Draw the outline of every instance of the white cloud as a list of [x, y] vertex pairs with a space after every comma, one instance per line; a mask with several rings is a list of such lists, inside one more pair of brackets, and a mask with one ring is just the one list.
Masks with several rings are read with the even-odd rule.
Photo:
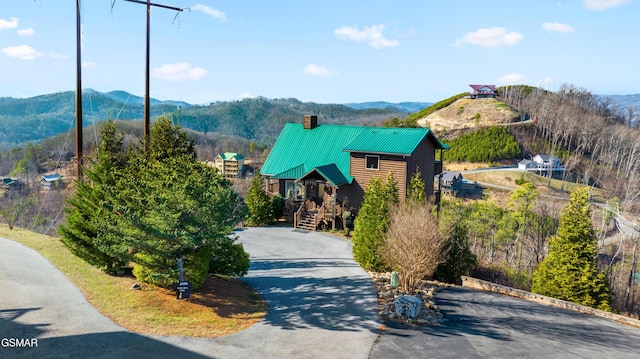
[[194, 67], [188, 63], [184, 62], [173, 64], [165, 64], [158, 68], [154, 68], [151, 75], [155, 78], [172, 82], [193, 81], [198, 81], [209, 73], [206, 70], [200, 67]]
[[64, 59], [68, 58], [68, 55], [64, 54], [53, 53], [49, 53], [49, 56], [54, 59]]
[[304, 73], [315, 76], [327, 76], [331, 74], [331, 71], [321, 66], [319, 66], [314, 64], [310, 64], [308, 65], [303, 68]]
[[12, 17], [8, 20], [2, 19], [0, 19], [0, 30], [17, 28], [18, 26], [18, 18]]
[[255, 98], [256, 96], [251, 94], [248, 92], [243, 92], [236, 98], [240, 100], [248, 98]]
[[538, 81], [538, 87], [543, 88], [548, 88], [552, 83], [553, 85], [553, 81], [549, 76]]
[[399, 41], [386, 38], [382, 33], [385, 29], [385, 25], [375, 25], [370, 27], [364, 27], [362, 31], [361, 31], [356, 27], [343, 26], [334, 30], [334, 36], [340, 39], [357, 42], [365, 42], [369, 45], [377, 49], [388, 47], [394, 47], [399, 45]]
[[461, 38], [455, 41], [454, 46], [461, 46], [465, 44], [477, 45], [488, 48], [495, 48], [505, 46], [514, 46], [525, 38], [520, 34], [516, 32], [508, 32], [504, 27], [493, 27], [489, 28], [479, 29], [474, 32], [470, 32], [466, 34]]
[[198, 4], [193, 7], [194, 10], [200, 11], [213, 17], [214, 18], [224, 22], [228, 21], [227, 20], [226, 15], [222, 12], [205, 5], [199, 4]]
[[32, 36], [35, 34], [35, 30], [32, 28], [27, 28], [25, 29], [21, 29], [17, 30], [18, 35], [23, 36]]
[[505, 85], [513, 85], [524, 84], [527, 82], [527, 78], [524, 75], [520, 74], [508, 74], [498, 78], [498, 82]]
[[583, 3], [586, 8], [590, 10], [598, 11], [620, 6], [630, 2], [630, 0], [583, 0]]
[[17, 46], [12, 46], [6, 47], [1, 50], [2, 53], [9, 57], [17, 58], [23, 60], [32, 60], [42, 56], [42, 54], [37, 51], [33, 48], [27, 45], [21, 45]]
[[95, 67], [96, 64], [93, 62], [88, 61], [84, 61], [81, 63], [81, 67], [84, 68], [91, 68]]
[[571, 26], [567, 24], [559, 23], [555, 22], [557, 23], [544, 23], [542, 24], [542, 28], [549, 31], [566, 33], [573, 32], [576, 30]]

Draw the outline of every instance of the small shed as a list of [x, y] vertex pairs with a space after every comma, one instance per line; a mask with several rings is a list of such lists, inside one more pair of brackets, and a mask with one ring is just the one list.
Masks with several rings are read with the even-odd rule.
[[59, 186], [61, 186], [62, 182], [62, 176], [59, 174], [52, 174], [48, 175], [44, 175], [41, 177], [41, 181], [43, 188], [47, 190], [51, 190]]

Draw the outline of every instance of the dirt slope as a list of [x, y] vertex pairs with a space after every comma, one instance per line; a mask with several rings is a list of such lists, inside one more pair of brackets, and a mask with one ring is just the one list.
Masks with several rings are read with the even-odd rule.
[[514, 122], [519, 117], [519, 113], [504, 103], [496, 99], [472, 99], [464, 98], [456, 101], [450, 105], [427, 116], [418, 120], [418, 125], [424, 127], [428, 127], [435, 131], [450, 130], [465, 128], [471, 128], [479, 126], [487, 126]]

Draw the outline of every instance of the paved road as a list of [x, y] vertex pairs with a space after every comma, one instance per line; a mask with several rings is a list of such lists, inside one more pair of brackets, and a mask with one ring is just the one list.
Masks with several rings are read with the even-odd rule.
[[506, 358], [551, 358], [566, 359], [613, 358], [620, 359], [640, 357], [640, 329], [604, 319], [497, 294], [477, 291], [461, 287], [440, 289], [436, 295], [436, 302], [447, 320], [442, 325], [423, 328], [387, 323], [389, 330], [381, 336], [371, 353], [371, 358]]
[[55, 267], [35, 252], [17, 243], [0, 238], [0, 338], [38, 339], [38, 348], [6, 348], [0, 345], [0, 358], [169, 358], [406, 358], [635, 358], [640, 357], [640, 329], [593, 317], [514, 298], [457, 287], [439, 290], [435, 298], [447, 320], [442, 325], [422, 328], [387, 322], [388, 330], [378, 337], [379, 321], [375, 312], [375, 292], [368, 275], [353, 262], [349, 242], [328, 235], [274, 227], [239, 231], [240, 240], [251, 254], [252, 266], [246, 281], [260, 292], [267, 301], [269, 309], [265, 319], [242, 332], [214, 339], [198, 338], [145, 336], [126, 331], [98, 313]]
[[251, 270], [245, 280], [262, 294], [268, 304], [268, 313], [265, 319], [244, 331], [228, 336], [212, 339], [147, 336], [131, 333], [116, 325], [96, 311], [73, 285], [54, 267], [34, 251], [14, 242], [0, 238], [0, 338], [37, 339], [37, 348], [8, 348], [0, 342], [0, 358], [128, 358], [206, 358], [367, 358], [377, 335], [379, 323], [376, 313], [376, 299], [375, 290], [367, 274], [352, 260], [350, 243], [342, 239], [318, 233], [298, 232], [292, 228], [252, 228], [237, 232], [252, 260]]

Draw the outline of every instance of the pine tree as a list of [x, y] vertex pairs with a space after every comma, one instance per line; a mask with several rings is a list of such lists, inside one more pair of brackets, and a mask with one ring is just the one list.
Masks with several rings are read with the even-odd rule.
[[[142, 273], [148, 281], [149, 277], [155, 284], [166, 286], [174, 282], [183, 274], [179, 272], [178, 261], [184, 259], [186, 278], [197, 287], [199, 280], [208, 272], [211, 255], [205, 256], [200, 255], [205, 248], [214, 248], [216, 243], [226, 241], [236, 224], [244, 217], [243, 204], [241, 198], [231, 190], [231, 183], [216, 172], [214, 168], [192, 161], [184, 157], [167, 158], [162, 161], [149, 161], [140, 165], [137, 178], [130, 173], [116, 187], [118, 193], [112, 193], [114, 200], [110, 203], [116, 218], [116, 228], [111, 228], [111, 233], [117, 236], [134, 254], [132, 261], [143, 268], [133, 274]], [[108, 225], [114, 222], [107, 220]]]
[[[217, 174], [216, 169], [197, 162], [193, 144], [182, 131], [167, 118], [160, 118], [151, 128], [151, 137], [147, 151], [132, 149], [125, 155], [121, 148], [123, 138], [115, 136], [115, 126], [108, 124], [102, 134], [102, 142], [98, 158], [92, 169], [85, 171], [90, 181], [78, 183], [78, 190], [71, 200], [68, 221], [60, 230], [66, 245], [75, 253], [92, 264], [112, 268], [130, 261], [135, 262], [134, 271], [139, 280], [168, 286], [182, 276], [179, 263], [184, 263], [184, 275], [197, 287], [206, 277], [211, 260], [230, 248], [237, 254], [243, 250], [229, 237], [234, 227], [246, 215], [246, 207], [240, 197], [232, 191], [230, 181]], [[236, 255], [238, 266], [234, 267], [236, 273], [242, 273], [245, 261], [243, 255]]]
[[354, 258], [364, 269], [378, 271], [384, 271], [390, 268], [381, 255], [380, 251], [384, 243], [384, 238], [390, 219], [390, 206], [398, 202], [398, 189], [391, 173], [390, 172], [384, 185], [379, 178], [372, 178], [365, 192], [363, 203], [356, 217], [354, 226], [353, 247], [353, 252]]
[[407, 191], [407, 201], [409, 202], [426, 203], [425, 184], [423, 180], [421, 173], [417, 167], [414, 173], [411, 177], [408, 190]]
[[477, 258], [471, 251], [468, 244], [469, 230], [468, 231], [469, 221], [465, 220], [466, 215], [464, 206], [458, 204], [452, 204], [445, 207], [441, 214], [440, 232], [446, 239], [443, 251], [444, 260], [438, 267], [433, 277], [446, 282], [461, 284], [461, 275], [468, 275], [477, 266]]
[[247, 220], [247, 224], [251, 226], [264, 226], [272, 223], [274, 219], [271, 201], [263, 188], [264, 184], [264, 178], [258, 173], [256, 173], [251, 181], [251, 185], [246, 197], [246, 202], [249, 212]]
[[596, 260], [596, 251], [597, 241], [590, 217], [587, 188], [583, 188], [573, 192], [569, 202], [561, 214], [557, 235], [551, 238], [549, 244], [549, 254], [534, 271], [532, 281], [532, 292], [549, 296], [604, 310], [610, 310], [610, 290], [605, 275], [598, 272]]
[[58, 228], [62, 241], [73, 253], [91, 264], [102, 268], [109, 272], [116, 271], [124, 265], [128, 259], [128, 253], [125, 248], [109, 245], [108, 241], [104, 240], [106, 233], [101, 233], [97, 225], [101, 212], [101, 204], [105, 199], [105, 189], [115, 184], [117, 171], [123, 167], [125, 162], [125, 155], [122, 149], [123, 136], [117, 134], [114, 122], [108, 121], [100, 132], [101, 142], [96, 159], [92, 164], [92, 168], [85, 168], [83, 172], [87, 178], [83, 181], [76, 181], [77, 190], [67, 201], [69, 205], [65, 210], [68, 214], [66, 222]]

